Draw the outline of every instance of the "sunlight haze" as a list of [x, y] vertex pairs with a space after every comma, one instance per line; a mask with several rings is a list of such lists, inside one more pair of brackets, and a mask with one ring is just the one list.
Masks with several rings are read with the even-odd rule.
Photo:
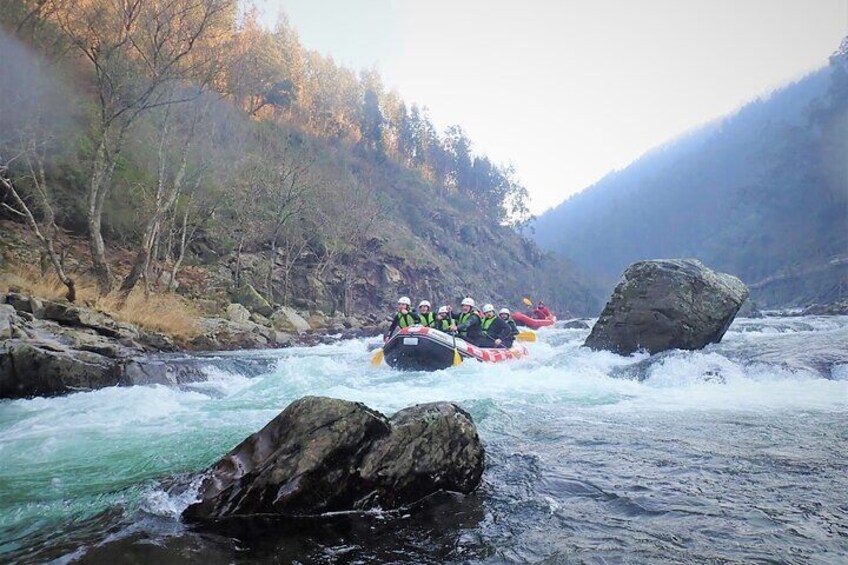
[[317, 0], [259, 0], [270, 26], [283, 10], [307, 47], [333, 57], [338, 62], [356, 69], [377, 66], [388, 89], [396, 88], [406, 100], [427, 106], [437, 128], [459, 123], [474, 142], [474, 150], [488, 154], [497, 162], [513, 164], [532, 197], [532, 210], [538, 214], [654, 147], [690, 129], [733, 110], [748, 101], [825, 64], [848, 31], [848, 4], [845, 0], [789, 1], [676, 1], [510, 2], [494, 0], [408, 2]]

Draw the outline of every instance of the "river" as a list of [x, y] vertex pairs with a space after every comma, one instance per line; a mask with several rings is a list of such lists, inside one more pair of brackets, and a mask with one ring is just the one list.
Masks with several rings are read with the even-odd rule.
[[[848, 317], [737, 319], [723, 341], [702, 351], [622, 357], [579, 347], [589, 330], [553, 328], [541, 331], [528, 359], [497, 366], [468, 362], [457, 368], [433, 373], [402, 373], [369, 366], [368, 340], [351, 340], [332, 345], [233, 355], [266, 360], [269, 370], [253, 376], [224, 371], [202, 357], [209, 381], [181, 387], [152, 386], [116, 387], [58, 398], [0, 401], [0, 562], [114, 563], [119, 562], [229, 563], [234, 562], [366, 563], [376, 561], [412, 563], [479, 562], [615, 563], [676, 562], [846, 563], [848, 551]], [[336, 516], [316, 524], [270, 524], [247, 531], [209, 533], [187, 529], [177, 518], [194, 497], [194, 490], [177, 487], [275, 416], [292, 400], [311, 394], [361, 401], [388, 414], [417, 402], [456, 400], [473, 415], [488, 453], [480, 491], [469, 497], [441, 496], [409, 511]]]

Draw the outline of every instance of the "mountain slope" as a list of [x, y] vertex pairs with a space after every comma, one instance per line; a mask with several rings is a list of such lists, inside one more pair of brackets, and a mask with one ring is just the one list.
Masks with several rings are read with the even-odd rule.
[[[282, 21], [273, 32], [260, 27], [251, 13], [239, 17], [234, 0], [207, 0], [141, 4], [146, 16], [118, 24], [126, 14], [114, 5], [78, 13], [63, 5], [42, 12], [25, 0], [12, 0], [12, 10], [0, 12], [0, 52], [6, 80], [0, 82], [0, 175], [22, 198], [15, 199], [10, 188], [0, 193], [0, 265], [12, 234], [32, 229], [22, 208], [27, 205], [44, 232], [54, 237], [59, 259], [78, 281], [95, 272], [101, 296], [115, 288], [176, 291], [196, 300], [207, 314], [222, 314], [238, 289], [249, 283], [273, 306], [294, 306], [301, 311], [361, 315], [390, 310], [400, 294], [444, 304], [468, 296], [514, 308], [526, 295], [581, 314], [595, 310], [598, 299], [569, 264], [546, 254], [511, 227], [527, 216], [526, 193], [511, 170], [476, 152], [459, 125], [439, 134], [423, 110], [406, 104], [371, 71], [356, 73], [301, 46], [295, 31]], [[144, 63], [146, 25], [165, 25], [174, 6], [190, 11], [189, 23], [207, 13], [196, 7], [220, 8], [213, 33], [191, 53], [203, 63], [174, 67], [167, 83]], [[110, 40], [109, 60], [99, 61], [123, 79], [119, 85], [105, 80], [90, 65]], [[105, 273], [77, 242], [102, 236]], [[37, 248], [28, 256], [9, 252], [8, 263], [37, 262]], [[101, 212], [89, 205], [97, 184]], [[135, 42], [122, 41], [125, 32], [138, 34]], [[43, 248], [43, 275], [51, 271]]]
[[848, 177], [845, 170], [848, 147], [848, 78], [845, 53], [833, 57], [830, 66], [820, 70], [762, 100], [751, 103], [732, 116], [710, 124], [649, 153], [626, 168], [612, 174], [540, 217], [535, 224], [537, 242], [544, 248], [558, 252], [609, 285], [634, 260], [662, 257], [696, 257], [714, 268], [740, 276], [752, 289], [752, 297], [763, 306], [788, 306], [833, 300], [846, 294], [848, 259]]

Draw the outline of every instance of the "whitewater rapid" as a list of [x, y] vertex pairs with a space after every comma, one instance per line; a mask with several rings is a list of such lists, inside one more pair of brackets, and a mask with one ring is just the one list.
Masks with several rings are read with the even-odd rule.
[[[370, 340], [350, 340], [331, 345], [234, 355], [264, 357], [272, 369], [257, 376], [226, 373], [204, 358], [209, 380], [191, 385], [116, 387], [58, 398], [3, 401], [0, 410], [0, 559], [86, 561], [115, 546], [125, 551], [140, 539], [152, 539], [169, 554], [189, 547], [227, 561], [235, 555], [184, 529], [178, 519], [194, 491], [169, 488], [189, 474], [203, 469], [280, 412], [290, 401], [309, 394], [359, 401], [388, 414], [415, 403], [455, 400], [473, 415], [489, 454], [483, 487], [474, 504], [472, 524], [460, 523], [426, 537], [434, 524], [413, 522], [405, 537], [388, 532], [372, 548], [355, 535], [320, 542], [298, 539], [292, 558], [329, 560], [341, 550], [350, 558], [383, 559], [387, 550], [398, 561], [487, 560], [529, 561], [581, 554], [612, 560], [629, 555], [647, 560], [755, 559], [799, 547], [798, 559], [837, 563], [848, 554], [843, 535], [848, 534], [845, 472], [848, 402], [848, 317], [737, 319], [722, 343], [698, 351], [624, 357], [579, 347], [589, 331], [554, 328], [541, 331], [528, 359], [495, 366], [467, 362], [459, 367], [431, 373], [403, 373], [368, 365]], [[806, 476], [806, 500], [781, 501]], [[774, 459], [752, 477], [747, 455]], [[796, 476], [786, 471], [809, 460], [810, 472]], [[266, 558], [265, 549], [249, 545], [246, 557]], [[281, 536], [272, 548], [292, 547], [292, 537]], [[464, 506], [454, 500], [450, 515], [464, 515]], [[797, 518], [797, 506], [809, 503], [811, 510]], [[792, 523], [788, 532], [777, 526], [784, 517]], [[691, 539], [676, 530], [681, 523], [692, 532]], [[773, 511], [752, 509], [756, 500]]]

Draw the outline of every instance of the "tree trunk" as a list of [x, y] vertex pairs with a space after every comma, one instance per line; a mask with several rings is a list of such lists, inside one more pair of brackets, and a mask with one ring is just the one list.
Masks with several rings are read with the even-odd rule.
[[240, 238], [239, 243], [237, 249], [237, 253], [235, 270], [234, 275], [234, 290], [238, 290], [240, 287], [240, 281], [241, 257], [244, 241], [244, 234]]
[[187, 221], [189, 213], [187, 208], [183, 217], [181, 238], [180, 245], [180, 250], [178, 256], [174, 262], [171, 272], [171, 276], [168, 282], [169, 287], [168, 290], [176, 289], [176, 276], [182, 262], [183, 262], [187, 245]]
[[168, 138], [169, 128], [170, 108], [167, 109], [162, 130], [158, 154], [159, 163], [156, 196], [156, 209], [146, 225], [141, 245], [137, 254], [131, 271], [122, 283], [119, 291], [122, 303], [124, 302], [141, 277], [146, 277], [150, 262], [151, 254], [162, 223], [177, 200], [181, 192], [187, 168], [188, 153], [195, 131], [193, 125], [182, 147], [179, 166], [173, 180], [170, 185], [167, 181], [167, 154], [166, 142]]
[[[58, 255], [55, 250], [52, 237], [45, 236], [40, 229], [38, 224], [29, 208], [20, 196], [11, 181], [0, 175], [0, 184], [6, 188], [12, 196], [19, 210], [11, 209], [21, 215], [25, 217], [28, 223], [33, 230], [37, 238], [43, 246], [43, 249], [52, 264], [58, 276], [62, 282], [67, 288], [66, 299], [70, 302], [76, 301], [76, 294], [75, 281], [65, 273], [64, 269]], [[54, 217], [51, 208], [49, 212], [49, 217]], [[49, 207], [49, 203], [45, 200], [44, 205]]]
[[87, 225], [89, 233], [89, 244], [94, 274], [97, 281], [99, 294], [103, 296], [109, 293], [112, 288], [111, 273], [105, 255], [105, 245], [102, 236], [102, 213], [105, 200], [107, 186], [114, 170], [114, 163], [109, 162], [106, 146], [106, 136], [105, 132], [94, 156], [93, 172], [89, 188]]

